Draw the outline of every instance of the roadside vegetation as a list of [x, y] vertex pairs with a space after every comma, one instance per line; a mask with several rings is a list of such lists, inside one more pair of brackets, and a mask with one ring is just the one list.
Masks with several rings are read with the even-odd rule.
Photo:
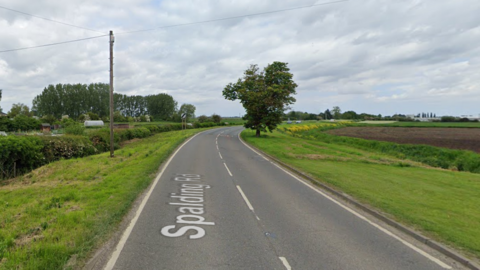
[[[283, 125], [276, 131], [258, 138], [253, 131], [245, 130], [241, 136], [249, 143], [284, 162], [306, 173], [319, 181], [345, 193], [385, 213], [389, 217], [423, 232], [427, 236], [463, 251], [473, 257], [480, 258], [480, 190], [480, 174], [439, 169], [416, 160], [415, 156], [428, 156], [441, 159], [451, 154], [450, 150], [433, 147], [422, 148], [418, 151], [413, 149], [400, 153], [402, 146], [390, 143], [373, 142], [369, 143], [362, 142], [358, 139], [339, 137], [321, 133], [333, 126], [314, 127], [320, 124], [313, 124], [309, 126]], [[473, 159], [480, 159], [479, 155], [469, 152]], [[384, 152], [382, 148], [390, 149]]]
[[327, 143], [346, 145], [365, 150], [374, 151], [392, 156], [402, 160], [410, 160], [422, 163], [429, 166], [446, 169], [476, 173], [480, 173], [480, 155], [470, 151], [449, 149], [425, 145], [401, 144], [372, 140], [368, 140], [343, 136], [337, 136], [326, 133], [325, 131], [349, 126], [359, 126], [348, 122], [340, 122], [338, 123], [325, 123], [301, 125], [297, 125], [281, 127], [279, 130], [287, 133], [292, 136], [317, 140]]
[[89, 252], [104, 241], [116, 227], [139, 194], [150, 184], [162, 162], [187, 138], [201, 130], [196, 129], [161, 133], [144, 139], [124, 142], [125, 146], [115, 152], [115, 158], [109, 158], [109, 152], [82, 158], [57, 161], [37, 169], [27, 174], [0, 184], [0, 269], [61, 269], [81, 266]]

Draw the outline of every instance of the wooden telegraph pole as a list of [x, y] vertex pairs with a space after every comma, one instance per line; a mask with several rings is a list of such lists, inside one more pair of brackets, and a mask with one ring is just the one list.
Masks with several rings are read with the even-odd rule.
[[114, 40], [113, 31], [110, 31], [110, 42], [109, 40], [110, 48], [110, 157], [114, 158], [114, 136], [113, 132], [114, 120], [114, 115], [113, 110], [114, 112], [113, 105], [114, 107], [113, 100], [113, 50]]

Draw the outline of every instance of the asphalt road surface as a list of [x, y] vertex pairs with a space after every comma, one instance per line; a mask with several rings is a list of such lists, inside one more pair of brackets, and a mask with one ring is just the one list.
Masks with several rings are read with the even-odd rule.
[[356, 211], [346, 207], [309, 185], [283, 170], [276, 165], [250, 149], [240, 141], [238, 135], [243, 128], [238, 126], [205, 131], [192, 138], [176, 153], [154, 184], [140, 207], [138, 218], [134, 218], [104, 269], [290, 269], [366, 269], [371, 270], [404, 269], [451, 269], [448, 263], [426, 253], [391, 233]]

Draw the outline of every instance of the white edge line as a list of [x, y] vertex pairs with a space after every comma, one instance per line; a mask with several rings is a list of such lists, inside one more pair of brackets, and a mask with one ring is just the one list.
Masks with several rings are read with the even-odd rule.
[[[375, 223], [369, 220], [364, 216], [350, 208], [349, 208], [325, 193], [313, 187], [309, 184], [299, 178], [279, 165], [273, 162], [270, 162], [275, 166], [294, 178], [295, 179], [323, 196], [349, 212], [353, 214], [359, 218], [367, 222], [371, 225], [388, 235], [404, 244], [405, 245], [410, 248], [427, 258], [439, 265], [445, 269], [452, 269], [452, 267], [446, 264], [435, 257], [418, 248], [404, 240], [395, 235], [386, 229]], [[242, 140], [239, 133], [239, 138], [242, 143], [257, 154], [263, 157], [263, 156], [248, 145]]]
[[218, 152], [221, 159], [223, 159], [223, 158], [220, 152]]
[[236, 186], [242, 197], [246, 203], [248, 207], [251, 211], [254, 211], [254, 208], [253, 207], [246, 196], [242, 190], [240, 186], [236, 185], [238, 186]]
[[155, 179], [151, 187], [139, 206], [133, 219], [131, 220], [129, 225], [126, 230], [125, 230], [112, 255], [104, 269], [109, 270], [113, 269], [120, 254], [135, 225], [149, 198], [161, 177], [171, 161], [182, 148], [195, 137], [204, 132], [201, 132], [196, 134], [181, 145], [168, 160], [165, 164], [160, 172]]
[[224, 163], [225, 167], [228, 172], [230, 176], [233, 176], [226, 164], [227, 163]]
[[292, 269], [287, 260], [285, 257], [279, 257], [279, 258], [282, 262], [286, 268], [287, 270], [291, 270]]

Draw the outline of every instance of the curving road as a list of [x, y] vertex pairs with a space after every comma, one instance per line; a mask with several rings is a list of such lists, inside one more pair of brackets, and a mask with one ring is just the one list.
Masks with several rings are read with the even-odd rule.
[[139, 211], [139, 215], [133, 221], [104, 269], [312, 269], [366, 269], [370, 270], [403, 269], [451, 269], [452, 267], [396, 236], [361, 214], [344, 206], [320, 191], [290, 174], [244, 145], [237, 135], [244, 129], [240, 127], [229, 127], [202, 132], [185, 144], [173, 157], [156, 180]]

